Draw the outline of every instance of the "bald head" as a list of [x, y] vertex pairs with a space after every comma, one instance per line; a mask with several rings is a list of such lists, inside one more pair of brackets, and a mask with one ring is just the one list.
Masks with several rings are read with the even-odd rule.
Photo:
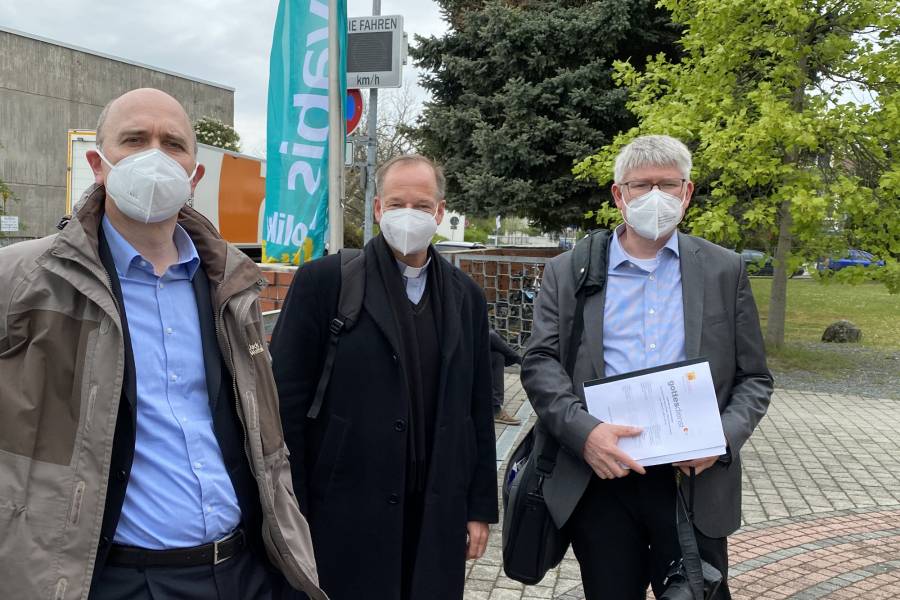
[[114, 132], [119, 133], [125, 124], [132, 125], [137, 121], [162, 120], [168, 122], [170, 133], [183, 138], [192, 155], [196, 155], [197, 149], [196, 136], [188, 116], [182, 105], [175, 98], [160, 90], [153, 88], [140, 88], [125, 93], [109, 102], [102, 111], [99, 117], [96, 130], [96, 145], [102, 149], [108, 135]]
[[[192, 191], [205, 172], [205, 168], [197, 162], [197, 146], [196, 137], [187, 114], [181, 104], [171, 96], [157, 89], [143, 88], [125, 93], [108, 104], [103, 110], [98, 122], [96, 143], [98, 149], [87, 151], [86, 157], [93, 171], [95, 183], [105, 185], [111, 166], [129, 156], [153, 150], [160, 151], [180, 164], [187, 174], [193, 174], [191, 181]], [[115, 213], [115, 206], [107, 206], [108, 213]]]

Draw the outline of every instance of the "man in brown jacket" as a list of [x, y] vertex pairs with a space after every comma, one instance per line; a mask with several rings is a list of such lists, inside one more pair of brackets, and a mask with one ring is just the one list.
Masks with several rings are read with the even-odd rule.
[[0, 576], [4, 597], [68, 599], [157, 598], [266, 599], [278, 596], [285, 580], [314, 599], [327, 598], [320, 590], [308, 527], [295, 501], [273, 379], [257, 300], [264, 281], [255, 265], [221, 238], [207, 219], [185, 205], [205, 169], [196, 162], [196, 141], [186, 112], [175, 99], [154, 88], [126, 93], [106, 106], [98, 122], [97, 150], [87, 153], [96, 180], [61, 233], [0, 250]]

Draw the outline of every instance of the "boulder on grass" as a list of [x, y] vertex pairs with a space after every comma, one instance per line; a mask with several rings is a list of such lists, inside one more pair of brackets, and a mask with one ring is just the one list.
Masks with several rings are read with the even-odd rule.
[[861, 341], [862, 333], [860, 329], [851, 322], [847, 320], [840, 320], [828, 326], [824, 332], [821, 338], [823, 342], [848, 343], [858, 343]]

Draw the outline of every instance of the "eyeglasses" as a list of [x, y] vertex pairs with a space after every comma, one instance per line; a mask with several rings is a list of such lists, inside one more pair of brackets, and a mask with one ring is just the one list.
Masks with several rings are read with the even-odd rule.
[[656, 182], [640, 180], [625, 182], [621, 185], [628, 188], [632, 195], [642, 195], [651, 191], [655, 185], [663, 192], [674, 195], [680, 193], [686, 180], [684, 179], [665, 179]]
[[430, 206], [421, 204], [413, 206], [409, 206], [401, 202], [395, 203], [386, 200], [383, 207], [383, 210], [388, 210], [406, 208], [410, 208], [431, 215], [436, 214], [437, 206]]

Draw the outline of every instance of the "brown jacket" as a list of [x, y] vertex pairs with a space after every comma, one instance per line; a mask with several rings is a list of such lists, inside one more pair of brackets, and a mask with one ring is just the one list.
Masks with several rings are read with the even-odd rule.
[[[114, 431], [122, 389], [125, 358], [122, 325], [110, 282], [98, 254], [98, 233], [105, 193], [101, 186], [93, 186], [85, 193], [76, 216], [61, 233], [0, 249], [0, 581], [6, 598], [86, 599], [95, 563], [107, 488]], [[234, 380], [240, 419], [244, 427], [246, 452], [259, 489], [263, 518], [262, 535], [269, 557], [293, 586], [303, 590], [314, 600], [322, 600], [309, 529], [295, 500], [276, 396], [257, 297], [265, 284], [256, 265], [222, 239], [207, 219], [186, 206], [178, 220], [192, 238], [209, 277], [219, 345]]]

